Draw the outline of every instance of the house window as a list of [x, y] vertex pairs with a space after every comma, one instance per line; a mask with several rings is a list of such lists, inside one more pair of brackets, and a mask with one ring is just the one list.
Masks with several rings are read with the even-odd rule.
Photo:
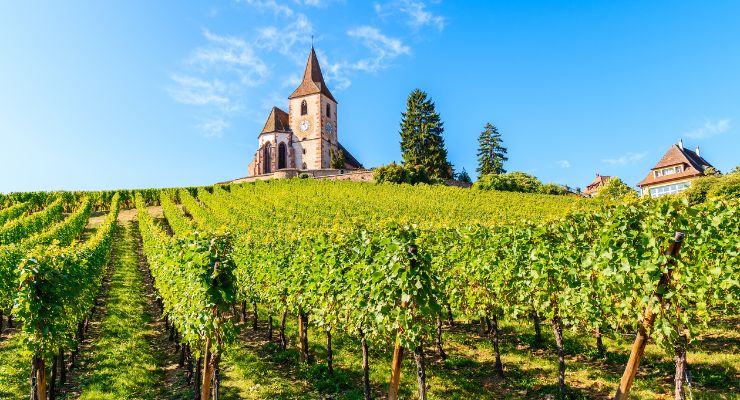
[[301, 115], [306, 115], [307, 113], [307, 104], [306, 100], [303, 100], [301, 104]]
[[327, 103], [326, 106], [326, 115], [327, 117], [331, 117], [331, 104]]
[[657, 179], [657, 177], [670, 175], [682, 172], [682, 167], [680, 166], [676, 166], [674, 167], [670, 167], [657, 170], [654, 171], [654, 175]]
[[655, 198], [656, 197], [660, 197], [666, 195], [678, 193], [688, 188], [690, 184], [689, 182], [683, 182], [667, 185], [651, 188], [649, 190], [651, 197]]

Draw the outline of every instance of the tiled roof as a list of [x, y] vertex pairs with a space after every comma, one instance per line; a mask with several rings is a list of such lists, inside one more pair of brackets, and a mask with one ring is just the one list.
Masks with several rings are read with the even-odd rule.
[[266, 133], [277, 132], [287, 132], [291, 131], [289, 124], [289, 117], [287, 113], [277, 107], [273, 107], [264, 126], [264, 127], [260, 134]]
[[607, 182], [612, 176], [604, 176], [597, 174], [595, 178], [590, 184], [586, 186], [586, 188], [583, 192], [584, 195], [589, 195], [594, 194], [599, 191], [597, 189]]
[[343, 152], [345, 160], [345, 163], [348, 164], [354, 168], [360, 169], [364, 167], [363, 166], [349, 151], [340, 144], [339, 145], [339, 150]]
[[326, 96], [336, 103], [336, 101], [325, 83], [317, 57], [313, 47], [312, 46], [308, 59], [303, 79], [300, 85], [289, 97], [290, 99], [303, 96], [320, 93]]
[[[651, 170], [649, 175], [636, 185], [639, 187], [699, 176], [703, 175], [708, 168], [714, 167], [694, 151], [685, 148], [681, 145], [674, 144]], [[682, 165], [682, 172], [663, 176], [655, 177], [654, 172], [656, 170], [677, 165]]]

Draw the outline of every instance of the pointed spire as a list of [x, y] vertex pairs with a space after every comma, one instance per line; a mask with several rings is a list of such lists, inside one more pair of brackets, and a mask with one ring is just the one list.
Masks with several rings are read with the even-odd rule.
[[289, 98], [294, 98], [312, 94], [322, 93], [323, 94], [335, 102], [336, 101], [325, 83], [323, 76], [315, 50], [312, 45], [308, 58], [302, 82]]

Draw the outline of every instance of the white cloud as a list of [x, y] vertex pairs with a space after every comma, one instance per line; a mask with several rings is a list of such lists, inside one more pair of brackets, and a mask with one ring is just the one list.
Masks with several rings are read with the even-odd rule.
[[217, 80], [209, 81], [190, 76], [186, 76], [174, 74], [169, 78], [177, 84], [167, 89], [171, 97], [175, 100], [183, 104], [200, 105], [227, 105], [230, 101], [226, 94], [226, 90], [224, 84]]
[[224, 120], [220, 118], [216, 119], [210, 120], [197, 125], [198, 128], [204, 132], [206, 137], [221, 137], [224, 130], [228, 128], [230, 124]]
[[[294, 62], [303, 61], [305, 56], [305, 49], [311, 42], [311, 36], [313, 32], [313, 26], [310, 20], [303, 14], [298, 14], [292, 23], [284, 25], [279, 28], [275, 26], [270, 26], [258, 28], [256, 42], [258, 47], [270, 51], [277, 51], [281, 54], [291, 56]], [[296, 45], [301, 45], [301, 51], [296, 53], [295, 49]]]
[[274, 0], [243, 0], [244, 3], [257, 9], [260, 10], [271, 12], [276, 15], [283, 15], [287, 17], [293, 16], [294, 12], [291, 8]]
[[359, 40], [371, 51], [371, 57], [359, 60], [352, 64], [352, 68], [367, 72], [376, 72], [381, 69], [387, 67], [387, 62], [401, 55], [410, 54], [410, 47], [404, 45], [400, 39], [389, 37], [380, 32], [377, 28], [369, 26], [361, 26], [347, 31], [348, 36]]
[[261, 85], [270, 74], [270, 68], [255, 52], [253, 46], [245, 40], [235, 36], [219, 35], [205, 29], [202, 33], [207, 43], [194, 49], [184, 62], [184, 72], [169, 75], [171, 84], [167, 89], [168, 94], [177, 102], [200, 107], [206, 121], [196, 126], [208, 137], [219, 137], [228, 126], [227, 117], [235, 113], [244, 111], [243, 101], [248, 95], [251, 88]]
[[332, 84], [333, 88], [338, 91], [345, 90], [351, 85], [351, 81], [349, 77], [349, 73], [352, 69], [350, 64], [346, 62], [342, 62], [332, 63], [323, 51], [319, 50], [317, 53], [323, 74], [327, 82]]
[[245, 86], [254, 86], [262, 82], [269, 74], [269, 69], [265, 63], [255, 52], [251, 45], [241, 38], [230, 36], [221, 36], [204, 29], [203, 34], [209, 42], [208, 46], [196, 48], [190, 56], [189, 63], [199, 68], [203, 73], [213, 69], [217, 72], [227, 71], [236, 74]]
[[436, 15], [427, 9], [427, 5], [424, 1], [418, 0], [398, 0], [382, 4], [375, 3], [374, 8], [377, 14], [382, 18], [392, 15], [399, 14], [403, 14], [406, 19], [405, 23], [415, 29], [419, 29], [428, 26], [435, 27], [438, 31], [442, 31], [446, 25], [446, 18], [440, 15]]
[[703, 139], [718, 135], [727, 131], [730, 127], [730, 119], [726, 118], [712, 122], [708, 120], [703, 126], [694, 130], [684, 133], [685, 136], [692, 139]]
[[567, 160], [558, 160], [560, 161], [556, 161], [556, 164], [562, 168], [569, 168], [571, 167], [571, 163]]
[[638, 153], [634, 152], [630, 152], [621, 156], [614, 158], [603, 159], [602, 162], [614, 166], [625, 166], [629, 164], [632, 164], [639, 161], [644, 158], [647, 154], [647, 152], [642, 152]]

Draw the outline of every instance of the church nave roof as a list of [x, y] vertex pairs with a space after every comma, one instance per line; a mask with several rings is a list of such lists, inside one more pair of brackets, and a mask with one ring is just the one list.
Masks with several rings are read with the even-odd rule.
[[290, 132], [289, 119], [288, 113], [284, 111], [277, 107], [273, 107], [264, 126], [264, 127], [260, 134], [275, 132]]

